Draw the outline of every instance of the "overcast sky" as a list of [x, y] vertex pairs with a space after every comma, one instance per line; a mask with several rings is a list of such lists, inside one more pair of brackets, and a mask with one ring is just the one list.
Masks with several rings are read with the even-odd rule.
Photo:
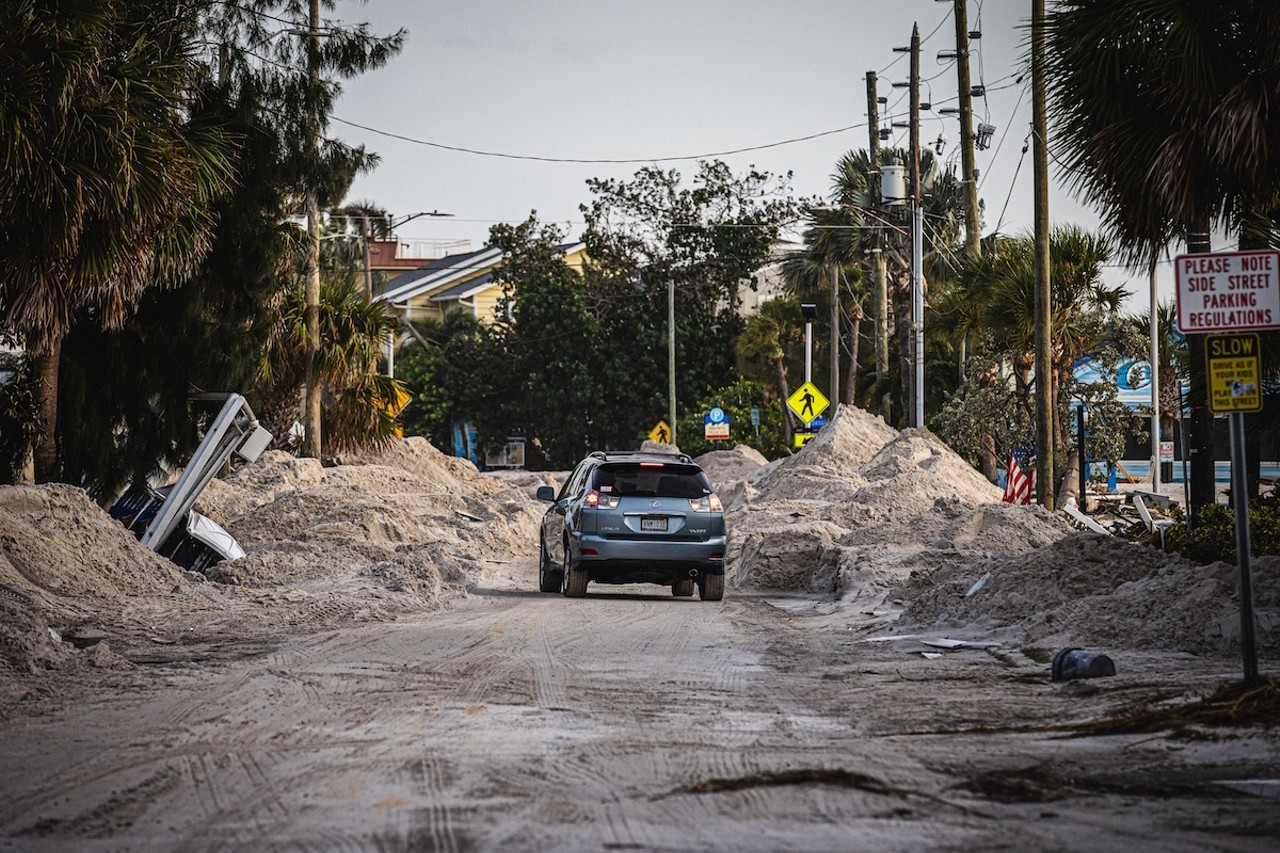
[[[913, 23], [922, 34], [922, 99], [934, 107], [921, 118], [922, 145], [949, 138], [942, 157], [958, 159], [959, 122], [937, 111], [956, 102], [956, 64], [936, 58], [939, 52], [956, 48], [952, 0], [556, 0], [340, 0], [333, 17], [345, 23], [367, 22], [380, 35], [407, 28], [406, 48], [385, 67], [344, 83], [329, 134], [380, 154], [378, 169], [357, 179], [347, 200], [373, 202], [399, 218], [431, 209], [454, 214], [448, 219], [420, 218], [400, 227], [401, 240], [470, 240], [474, 249], [484, 244], [492, 223], [524, 221], [531, 211], [579, 236], [589, 177], [627, 178], [650, 163], [691, 175], [699, 158], [719, 157], [740, 173], [752, 166], [776, 173], [792, 172], [796, 196], [828, 195], [833, 166], [845, 152], [868, 147], [866, 72], [878, 74], [882, 127], [907, 118], [908, 89], [891, 87], [909, 77], [909, 56], [893, 49], [909, 45]], [[1031, 126], [1029, 76], [1023, 69], [1031, 0], [968, 0], [969, 29], [982, 32], [971, 44], [971, 76], [989, 94], [974, 101], [975, 119], [996, 126], [991, 146], [977, 155], [985, 233], [1029, 231], [1033, 218], [1032, 155], [1022, 151]], [[1052, 169], [1051, 221], [1097, 228], [1097, 214], [1068, 195], [1060, 175]], [[1107, 277], [1134, 290], [1133, 310], [1146, 309], [1146, 276], [1116, 269]], [[1161, 275], [1161, 300], [1173, 298], [1171, 275]], [[907, 129], [898, 129], [887, 144], [908, 147]], [[635, 162], [551, 162], [535, 159]], [[434, 145], [503, 155], [487, 156]]]

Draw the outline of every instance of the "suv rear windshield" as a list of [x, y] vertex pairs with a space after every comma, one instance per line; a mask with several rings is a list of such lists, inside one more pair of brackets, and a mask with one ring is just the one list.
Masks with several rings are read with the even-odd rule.
[[637, 463], [618, 463], [598, 467], [593, 476], [592, 487], [603, 494], [616, 495], [620, 497], [635, 496], [641, 497], [700, 498], [713, 492], [710, 483], [704, 472], [698, 467], [678, 464], [644, 465]]

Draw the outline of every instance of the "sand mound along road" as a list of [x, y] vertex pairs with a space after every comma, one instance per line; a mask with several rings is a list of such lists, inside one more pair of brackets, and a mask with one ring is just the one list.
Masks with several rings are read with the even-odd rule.
[[[197, 508], [232, 532], [248, 556], [215, 566], [205, 575], [182, 571], [142, 546], [78, 489], [60, 485], [0, 488], [0, 673], [10, 684], [58, 670], [128, 666], [158, 646], [189, 649], [193, 657], [218, 644], [272, 639], [440, 608], [536, 555], [536, 529], [545, 505], [531, 497], [537, 484], [561, 482], [564, 475], [513, 472], [482, 474], [466, 461], [445, 456], [421, 438], [409, 438], [386, 452], [350, 459], [336, 468], [274, 451], [209, 486]], [[890, 635], [918, 633], [1043, 645], [1081, 645], [1182, 650], [1225, 656], [1239, 652], [1234, 567], [1193, 565], [1179, 557], [1104, 536], [1079, 533], [1057, 515], [1000, 502], [1000, 492], [926, 429], [895, 430], [860, 409], [842, 406], [818, 436], [793, 456], [769, 463], [747, 446], [699, 457], [725, 501], [730, 533], [727, 572], [731, 589], [789, 596], [846, 621], [849, 627]], [[1273, 557], [1254, 562], [1259, 650], [1269, 656], [1280, 650], [1280, 564]]]

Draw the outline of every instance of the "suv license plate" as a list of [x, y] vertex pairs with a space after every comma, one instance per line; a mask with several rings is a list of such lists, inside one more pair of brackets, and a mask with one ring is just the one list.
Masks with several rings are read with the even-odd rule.
[[641, 531], [656, 531], [665, 532], [668, 528], [668, 519], [665, 517], [643, 517], [641, 520]]

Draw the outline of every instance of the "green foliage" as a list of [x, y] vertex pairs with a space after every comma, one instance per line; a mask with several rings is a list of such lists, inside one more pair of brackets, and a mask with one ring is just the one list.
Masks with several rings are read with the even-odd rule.
[[432, 319], [412, 320], [416, 333], [399, 348], [396, 358], [396, 372], [414, 396], [401, 414], [405, 435], [425, 435], [437, 448], [451, 448], [453, 423], [470, 420], [496, 406], [496, 397], [490, 393], [504, 386], [493, 386], [493, 379], [506, 361], [504, 348], [496, 330], [463, 310], [449, 312], [443, 322]]
[[[1235, 565], [1237, 558], [1235, 535], [1235, 513], [1231, 507], [1213, 503], [1197, 511], [1195, 528], [1188, 530], [1181, 509], [1174, 509], [1176, 523], [1165, 530], [1165, 547], [1201, 564], [1220, 561]], [[1251, 554], [1255, 557], [1280, 554], [1280, 489], [1274, 489], [1270, 495], [1250, 501], [1249, 519]]]
[[[781, 405], [766, 403], [763, 387], [754, 382], [743, 379], [730, 386], [707, 393], [692, 409], [679, 417], [676, 434], [677, 443], [682, 452], [695, 456], [713, 450], [727, 450], [741, 444], [751, 446], [770, 459], [790, 454]], [[724, 410], [730, 419], [731, 435], [729, 441], [709, 441], [704, 438], [704, 416], [716, 405]], [[761, 422], [758, 433], [751, 425], [750, 412], [753, 407], [759, 409]]]
[[[337, 452], [382, 445], [392, 437], [395, 423], [385, 410], [401, 390], [410, 391], [402, 384], [377, 373], [380, 348], [396, 326], [384, 303], [364, 301], [355, 279], [322, 279], [320, 298], [320, 346], [314, 370], [323, 384], [324, 404], [322, 415], [327, 448]], [[269, 410], [296, 412], [297, 393], [306, 370], [305, 290], [300, 282], [289, 292], [278, 328], [273, 334], [263, 367], [261, 392]], [[285, 434], [273, 420], [277, 440]]]
[[32, 384], [29, 360], [20, 352], [8, 352], [7, 348], [16, 346], [16, 341], [12, 335], [0, 328], [0, 484], [13, 484], [19, 481], [24, 463], [40, 431], [39, 412]]
[[606, 390], [598, 379], [597, 364], [607, 351], [597, 318], [589, 311], [584, 276], [564, 263], [560, 231], [552, 226], [540, 226], [533, 217], [518, 225], [496, 225], [491, 231], [491, 243], [504, 251], [505, 260], [494, 276], [504, 284], [504, 306], [511, 319], [498, 325], [507, 360], [486, 386], [499, 391], [493, 404], [474, 418], [482, 437], [493, 443], [521, 426], [551, 468], [570, 468], [587, 449]]

